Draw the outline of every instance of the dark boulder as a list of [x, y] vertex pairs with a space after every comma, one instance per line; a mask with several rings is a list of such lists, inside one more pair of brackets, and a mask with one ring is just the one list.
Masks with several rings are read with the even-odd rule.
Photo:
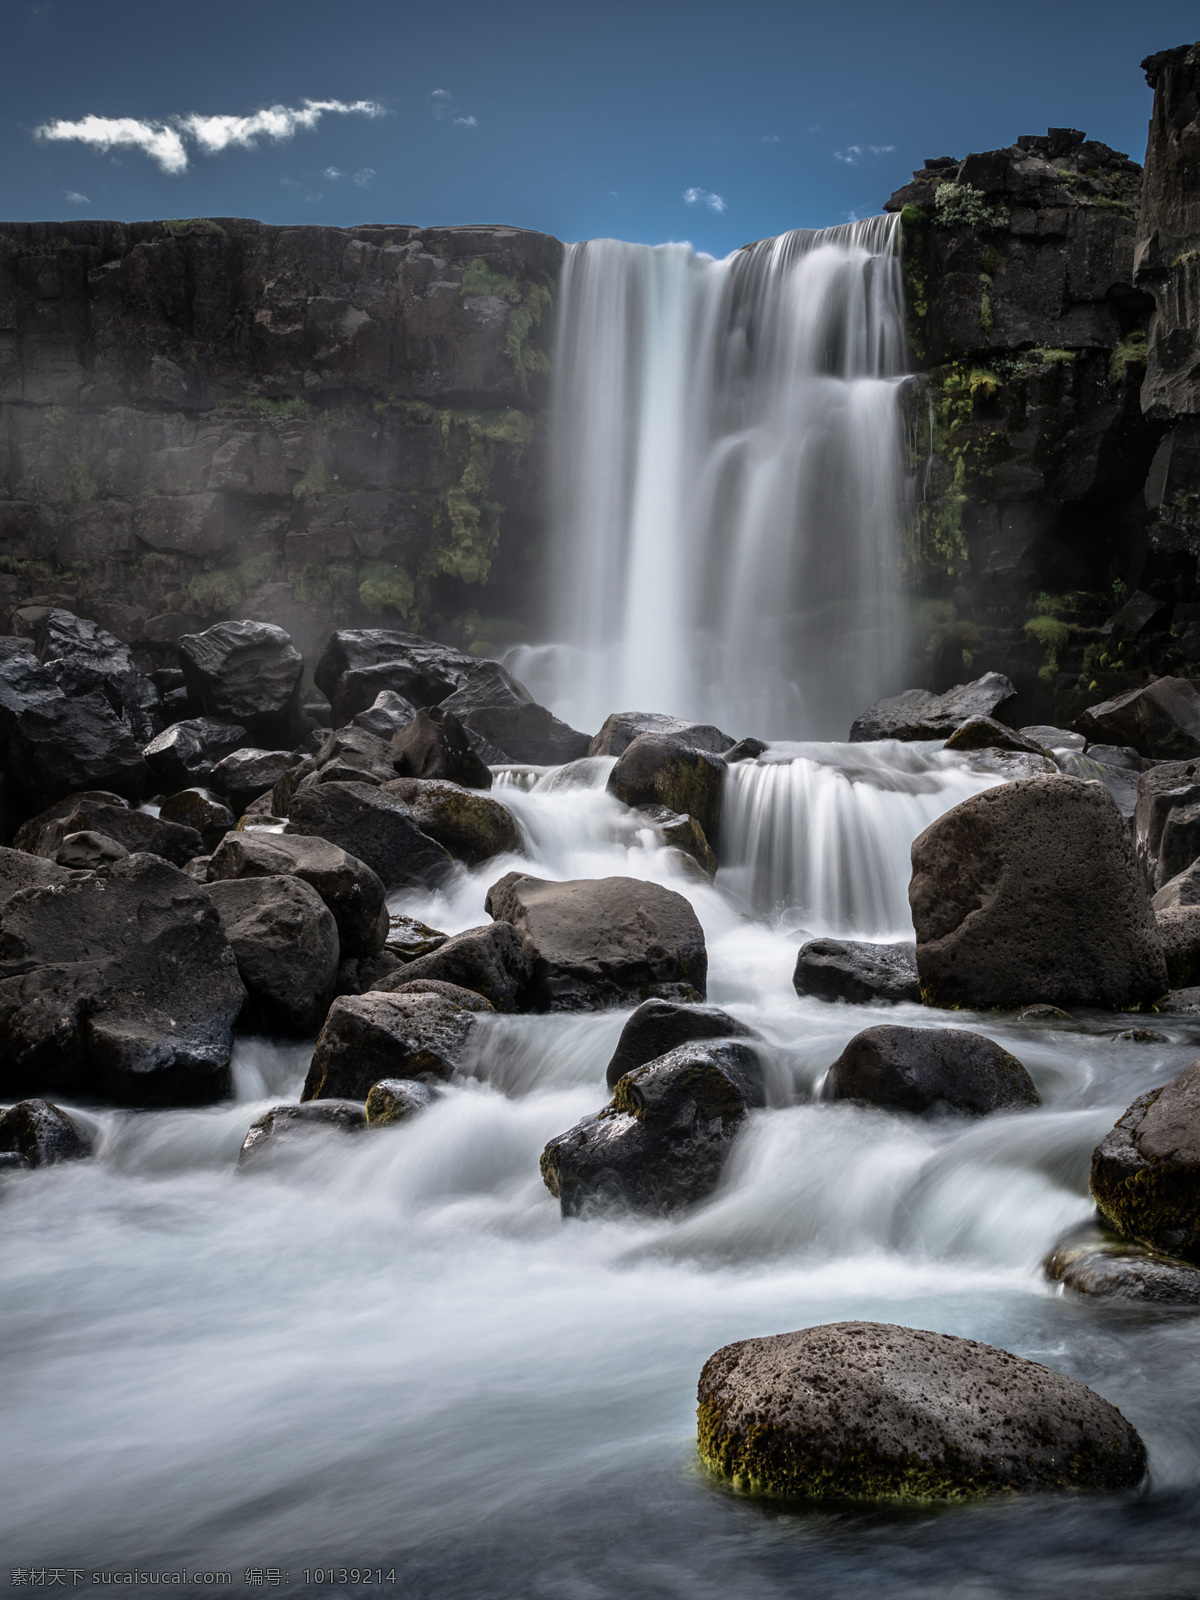
[[1133, 856], [1125, 824], [1107, 792], [1098, 784], [1061, 776], [1050, 780], [1034, 779], [994, 787], [951, 808], [914, 841], [909, 896], [917, 942], [917, 965], [923, 1000], [929, 1005], [1016, 1008], [1033, 1003], [1094, 1005], [1115, 1009], [1151, 1002], [1166, 989], [1164, 960], [1147, 893]]
[[409, 807], [398, 796], [360, 782], [328, 782], [298, 792], [291, 801], [285, 836], [296, 834], [324, 838], [359, 857], [378, 875], [386, 890], [416, 886], [434, 887], [447, 877], [453, 865], [447, 850], [420, 830]]
[[314, 673], [315, 683], [331, 702], [333, 727], [340, 727], [373, 704], [380, 691], [386, 689], [401, 695], [415, 707], [432, 707], [456, 691], [479, 664], [476, 658], [423, 637], [399, 631], [371, 629], [367, 630], [338, 630], [328, 641]]
[[121, 845], [127, 853], [152, 853], [181, 867], [189, 860], [205, 852], [201, 836], [194, 828], [163, 820], [145, 812], [81, 797], [74, 806], [52, 808], [58, 815], [44, 814], [44, 819], [33, 819], [22, 832], [27, 841], [25, 848], [54, 859], [66, 836], [86, 831], [106, 836]]
[[1050, 725], [1030, 725], [1017, 730], [1021, 735], [1042, 749], [1062, 751], [1083, 755], [1087, 742], [1082, 734]]
[[1200, 765], [1199, 761], [1164, 763], [1142, 774], [1137, 781], [1137, 798], [1133, 816], [1133, 838], [1136, 857], [1149, 887], [1156, 892], [1200, 858]]
[[1195, 1264], [1200, 1263], [1200, 1063], [1197, 1059], [1168, 1084], [1138, 1097], [1092, 1154], [1091, 1189], [1103, 1219], [1117, 1231], [1149, 1247]]
[[250, 997], [241, 1025], [254, 1031], [313, 1034], [322, 1024], [334, 995], [340, 957], [339, 937], [333, 915], [310, 884], [294, 874], [212, 881], [205, 888], [217, 910], [223, 932], [235, 954], [238, 970]]
[[300, 758], [292, 751], [241, 748], [228, 755], [214, 766], [209, 785], [218, 793], [227, 797], [235, 814], [240, 816], [248, 804], [273, 788], [283, 773], [299, 763]]
[[502, 921], [484, 925], [443, 940], [434, 950], [407, 961], [373, 984], [374, 991], [391, 992], [417, 979], [438, 980], [482, 995], [499, 1012], [513, 1013], [525, 1008], [527, 993], [533, 973], [533, 961], [513, 924]]
[[591, 741], [586, 754], [590, 756], [608, 755], [619, 756], [638, 738], [648, 734], [676, 738], [690, 748], [706, 750], [718, 755], [734, 748], [734, 740], [713, 725], [701, 724], [659, 713], [639, 712], [612, 713]]
[[398, 693], [386, 689], [379, 692], [370, 707], [354, 716], [350, 725], [389, 743], [393, 735], [408, 724], [416, 714], [417, 707]]
[[246, 994], [209, 895], [177, 869], [154, 855], [135, 855], [112, 866], [106, 875], [86, 873], [14, 896], [0, 919], [0, 1095], [22, 1090], [102, 1094], [124, 1105], [205, 1104], [229, 1094], [232, 1031]]
[[78, 874], [59, 866], [49, 859], [33, 855], [24, 850], [0, 847], [0, 920], [7, 904], [16, 893], [25, 889], [67, 884], [74, 881]]
[[404, 962], [410, 962], [420, 957], [431, 953], [446, 943], [450, 936], [412, 917], [401, 914], [392, 914], [389, 919], [389, 929], [385, 948]]
[[203, 788], [187, 788], [164, 798], [159, 805], [159, 818], [165, 822], [171, 822], [196, 831], [201, 837], [205, 850], [211, 852], [229, 830], [234, 829], [237, 819], [231, 809]]
[[74, 1119], [51, 1102], [37, 1098], [22, 1101], [0, 1113], [0, 1160], [9, 1156], [12, 1165], [35, 1168], [90, 1156], [94, 1147], [91, 1135]]
[[140, 671], [130, 648], [97, 624], [63, 609], [51, 609], [36, 629], [36, 653], [65, 694], [74, 697], [100, 692], [114, 712], [127, 723], [140, 746], [156, 736], [162, 724], [162, 697], [157, 685]]
[[265, 1167], [300, 1144], [328, 1134], [352, 1134], [366, 1128], [367, 1120], [362, 1104], [348, 1100], [326, 1099], [304, 1104], [287, 1103], [273, 1107], [251, 1125], [239, 1153], [238, 1170], [244, 1170], [251, 1162], [257, 1167]]
[[1183, 762], [1200, 755], [1200, 694], [1190, 680], [1171, 677], [1162, 677], [1146, 685], [1086, 709], [1078, 719], [1077, 726], [1090, 742], [1133, 747], [1142, 757]]
[[[365, 1101], [365, 1112], [368, 1125], [374, 1127], [391, 1125], [410, 1120], [435, 1102], [438, 1093], [427, 1084], [417, 1079], [381, 1079], [372, 1086]], [[320, 1105], [328, 1102], [316, 1101], [309, 1104]]]
[[[326, 737], [305, 768], [314, 771], [318, 782], [342, 781], [371, 783], [379, 785], [396, 779], [397, 771], [390, 742], [356, 725], [352, 724], [334, 731]], [[298, 768], [296, 775], [296, 786], [311, 787], [311, 780], [307, 782]]]
[[1200, 905], [1179, 905], [1154, 912], [1167, 969], [1168, 987], [1173, 991], [1200, 985]]
[[381, 879], [362, 860], [323, 838], [281, 834], [255, 829], [228, 833], [213, 854], [209, 866], [209, 883], [230, 879], [284, 875], [296, 876], [312, 886], [331, 912], [336, 922], [342, 956], [371, 957], [382, 949], [387, 936], [388, 918]]
[[945, 748], [953, 750], [978, 750], [988, 748], [1015, 751], [1035, 755], [1044, 755], [1044, 747], [1031, 738], [1008, 727], [989, 716], [975, 715], [961, 723], [946, 739]]
[[710, 882], [714, 879], [719, 865], [702, 826], [694, 816], [674, 811], [663, 805], [653, 804], [639, 807], [641, 815], [664, 846], [678, 850], [697, 866]]
[[1200, 1305], [1200, 1269], [1121, 1236], [1092, 1221], [1074, 1229], [1057, 1243], [1043, 1264], [1047, 1277], [1078, 1293], [1096, 1297], [1174, 1305]]
[[543, 1180], [567, 1217], [612, 1209], [668, 1215], [708, 1198], [716, 1188], [736, 1135], [744, 1123], [748, 1109], [765, 1103], [760, 1063], [754, 1051], [742, 1042], [689, 1042], [619, 1078], [610, 1105], [549, 1142], [540, 1158]]
[[335, 1097], [365, 1102], [372, 1085], [384, 1078], [447, 1079], [466, 1061], [468, 1045], [481, 1013], [492, 1013], [492, 1007], [477, 993], [442, 984], [422, 989], [403, 988], [393, 993], [374, 992], [335, 999], [318, 1040], [301, 1097], [305, 1101]]
[[335, 989], [335, 997], [361, 995], [380, 985], [394, 973], [403, 968], [404, 964], [399, 958], [385, 947], [382, 951], [371, 957], [351, 957], [343, 959], [339, 965]]
[[828, 1100], [854, 1100], [890, 1110], [981, 1115], [1039, 1104], [1038, 1093], [1026, 1069], [1015, 1057], [982, 1035], [964, 1030], [907, 1027], [885, 1024], [865, 1029], [849, 1041], [826, 1075], [823, 1097]]
[[721, 752], [727, 764], [734, 764], [748, 760], [756, 760], [768, 750], [769, 746], [765, 741], [752, 737], [745, 737], [730, 748]]
[[89, 801], [99, 804], [125, 808], [128, 802], [110, 791], [90, 790], [66, 796], [44, 810], [25, 820], [15, 832], [13, 839], [15, 849], [37, 853], [37, 843], [49, 825], [64, 818], [82, 802]]
[[1200, 906], [1200, 860], [1196, 860], [1189, 866], [1165, 882], [1152, 897], [1151, 904], [1156, 913], [1182, 907]]
[[719, 1008], [697, 1005], [684, 1005], [661, 999], [651, 999], [642, 1003], [631, 1015], [624, 1026], [606, 1072], [606, 1084], [611, 1089], [626, 1074], [688, 1042], [719, 1039], [759, 1039], [757, 1032]]
[[520, 829], [511, 811], [493, 796], [446, 781], [400, 778], [385, 785], [385, 792], [394, 795], [406, 804], [419, 828], [457, 859], [472, 866], [499, 854], [523, 854], [523, 843]]
[[391, 750], [396, 772], [403, 776], [425, 779], [443, 779], [470, 788], [486, 790], [492, 786], [492, 773], [472, 747], [461, 724], [453, 714], [435, 706], [418, 712], [411, 722], [392, 737]]
[[28, 706], [19, 716], [9, 738], [6, 773], [32, 806], [40, 808], [73, 792], [92, 789], [108, 789], [131, 801], [139, 800], [147, 782], [147, 764], [143, 757], [142, 741], [113, 709], [101, 692], [86, 695], [43, 700]]
[[1001, 673], [989, 672], [977, 680], [955, 686], [944, 694], [936, 695], [924, 690], [909, 690], [897, 696], [884, 698], [859, 716], [852, 725], [849, 736], [850, 742], [864, 742], [888, 739], [907, 741], [946, 739], [962, 724], [971, 718], [986, 717], [1005, 723], [1016, 694], [1015, 685]]
[[113, 865], [116, 861], [127, 859], [130, 853], [124, 846], [103, 834], [86, 830], [67, 834], [55, 852], [53, 858], [58, 865], [76, 870], [101, 871]]
[[441, 702], [442, 709], [457, 717], [469, 734], [474, 733], [503, 754], [507, 761], [544, 765], [560, 765], [588, 754], [589, 736], [577, 732], [533, 700], [527, 689], [497, 662], [480, 661], [461, 688]]
[[847, 1321], [737, 1342], [716, 1352], [704, 1366], [698, 1387], [699, 1454], [710, 1469], [750, 1492], [776, 1498], [953, 1499], [1003, 1492], [1136, 1489], [1146, 1472], [1145, 1446], [1117, 1409], [1078, 1382], [1032, 1361], [968, 1339], [885, 1324]]
[[607, 781], [608, 792], [629, 806], [662, 805], [674, 812], [690, 814], [698, 821], [710, 845], [717, 838], [726, 765], [720, 756], [682, 743], [672, 735], [644, 734], [632, 741], [620, 756]]
[[216, 765], [225, 757], [244, 744], [247, 737], [246, 729], [240, 724], [221, 722], [206, 717], [185, 720], [172, 724], [146, 746], [143, 753], [152, 783], [165, 793], [173, 793], [182, 788], [208, 785]]
[[826, 938], [806, 942], [799, 951], [793, 977], [793, 986], [798, 995], [816, 997], [827, 1001], [844, 1000], [854, 1003], [881, 1001], [892, 1003], [915, 1002], [920, 998], [915, 943], [882, 944]]
[[685, 897], [653, 883], [622, 877], [554, 883], [516, 872], [506, 875], [489, 889], [485, 907], [492, 918], [514, 924], [535, 964], [531, 995], [535, 1006], [543, 1011], [602, 1009], [652, 997], [703, 1001], [706, 992], [707, 958], [703, 930]]
[[66, 698], [54, 675], [37, 659], [27, 642], [0, 637], [0, 754], [5, 749], [21, 715], [28, 709]]
[[246, 620], [221, 621], [199, 634], [185, 635], [178, 640], [179, 659], [193, 702], [204, 715], [240, 723], [255, 737], [287, 741], [296, 721], [303, 661], [286, 631], [272, 624]]

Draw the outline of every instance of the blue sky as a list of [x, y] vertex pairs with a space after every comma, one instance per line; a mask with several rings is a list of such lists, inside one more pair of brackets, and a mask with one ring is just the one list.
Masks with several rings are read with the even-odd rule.
[[[825, 225], [873, 212], [925, 157], [995, 147], [1052, 124], [1077, 127], [1141, 159], [1151, 98], [1137, 64], [1147, 53], [1197, 38], [1200, 12], [1182, 3], [965, 4], [755, 0], [605, 0], [604, 4], [403, 0], [204, 0], [4, 0], [5, 91], [0, 106], [0, 218], [253, 216], [276, 223], [513, 223], [570, 239], [606, 235], [648, 242], [685, 238], [715, 255], [788, 227]], [[120, 118], [139, 144], [97, 145]], [[280, 106], [270, 123], [235, 121]]]

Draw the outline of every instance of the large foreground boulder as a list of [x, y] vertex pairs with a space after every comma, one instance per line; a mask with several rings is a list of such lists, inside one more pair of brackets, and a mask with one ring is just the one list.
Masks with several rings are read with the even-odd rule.
[[1002, 722], [1009, 721], [1009, 711], [1016, 694], [1015, 684], [1001, 673], [989, 672], [977, 680], [955, 686], [944, 694], [936, 695], [926, 690], [910, 690], [896, 696], [884, 698], [859, 716], [852, 725], [849, 735], [851, 743], [888, 739], [907, 741], [946, 739], [964, 722], [974, 717], [987, 717]]
[[829, 1001], [844, 1000], [854, 1003], [877, 1001], [892, 1003], [915, 1002], [920, 998], [915, 943], [882, 944], [826, 938], [806, 942], [799, 951], [793, 977], [793, 986], [799, 997], [811, 996]]
[[24, 1091], [99, 1094], [126, 1105], [207, 1104], [228, 1094], [232, 1030], [246, 996], [232, 951], [221, 930], [217, 912], [204, 890], [160, 857], [136, 854], [113, 865], [104, 877], [89, 873], [15, 894], [0, 914], [0, 1098]]
[[959, 1499], [997, 1491], [1115, 1490], [1136, 1488], [1146, 1473], [1146, 1454], [1140, 1437], [1119, 1411], [1088, 1388], [1046, 1367], [972, 1340], [885, 1324], [847, 1321], [728, 1345], [707, 1360], [698, 1385], [698, 1439], [700, 1456], [711, 1469], [743, 1490], [778, 1498], [876, 1499], [881, 1497]]
[[521, 831], [511, 811], [493, 796], [446, 781], [401, 778], [385, 785], [385, 791], [404, 801], [418, 827], [457, 859], [473, 866], [498, 854], [523, 854]]
[[1038, 1093], [1026, 1069], [1017, 1059], [981, 1034], [956, 1029], [914, 1028], [884, 1024], [864, 1030], [850, 1040], [827, 1073], [823, 1094], [827, 1100], [853, 1100], [892, 1110], [977, 1115], [1024, 1108], [1040, 1103]]
[[697, 723], [659, 713], [641, 712], [619, 712], [611, 714], [591, 741], [586, 752], [589, 756], [611, 755], [620, 756], [638, 737], [648, 734], [678, 738], [680, 742], [691, 748], [705, 750], [721, 756], [735, 747], [735, 741], [715, 726]]
[[702, 927], [685, 897], [653, 883], [623, 877], [555, 883], [516, 872], [506, 875], [489, 889], [485, 907], [493, 918], [514, 924], [533, 962], [532, 998], [536, 1008], [547, 1011], [603, 1009], [653, 997], [701, 1002], [706, 994], [707, 956]]
[[290, 804], [285, 833], [321, 837], [356, 855], [378, 875], [386, 890], [418, 886], [434, 888], [448, 876], [453, 865], [449, 852], [420, 829], [408, 805], [399, 796], [377, 787], [357, 782], [323, 782], [296, 794]]
[[543, 1180], [567, 1217], [614, 1209], [667, 1215], [707, 1198], [716, 1189], [733, 1141], [751, 1107], [765, 1104], [761, 1066], [754, 1050], [742, 1042], [702, 1042], [687, 1043], [619, 1078], [611, 1104], [548, 1143], [540, 1160]]
[[272, 624], [246, 620], [222, 621], [199, 634], [181, 636], [178, 643], [179, 659], [191, 697], [204, 715], [238, 722], [256, 737], [286, 741], [292, 731], [298, 706], [303, 659], [284, 630]]
[[687, 745], [674, 735], [642, 734], [630, 743], [619, 758], [607, 781], [608, 792], [629, 806], [661, 805], [673, 812], [691, 815], [700, 825], [710, 846], [717, 838], [726, 765], [719, 755]]
[[1102, 785], [1060, 776], [999, 785], [960, 803], [934, 822], [912, 845], [913, 872], [909, 894], [917, 945], [917, 964], [922, 998], [927, 1004], [976, 1008], [1090, 1004], [1117, 1010], [1153, 1001], [1166, 990], [1166, 970], [1153, 913], [1120, 813]]
[[1102, 1217], [1117, 1231], [1153, 1249], [1200, 1264], [1200, 1059], [1196, 1060], [1167, 1085], [1138, 1096], [1094, 1152], [1091, 1169], [1091, 1189]]
[[1091, 743], [1132, 747], [1143, 757], [1180, 761], [1200, 756], [1200, 694], [1190, 680], [1164, 676], [1147, 685], [1088, 708], [1079, 717], [1077, 726]]
[[372, 992], [335, 999], [319, 1037], [302, 1094], [302, 1101], [340, 1097], [364, 1103], [373, 1084], [383, 1079], [445, 1080], [465, 1062], [468, 1044], [480, 1014], [492, 1013], [492, 1007], [480, 995], [445, 984], [422, 984], [414, 987], [405, 986], [393, 993]]
[[39, 1098], [24, 1100], [0, 1113], [0, 1165], [36, 1168], [68, 1160], [85, 1158], [92, 1153], [93, 1143], [91, 1136], [76, 1120], [49, 1101]]
[[431, 980], [451, 984], [483, 996], [498, 1012], [511, 1013], [525, 1009], [534, 967], [533, 960], [514, 925], [501, 921], [477, 927], [443, 940], [437, 949], [408, 961], [371, 985], [374, 991], [391, 992], [416, 980]]
[[694, 1041], [724, 1039], [756, 1039], [760, 1037], [755, 1030], [719, 1008], [699, 1005], [685, 1005], [658, 998], [645, 1001], [632, 1014], [624, 1026], [606, 1070], [606, 1084], [611, 1089], [626, 1074], [670, 1052], [683, 1044]]
[[210, 858], [208, 881], [293, 874], [311, 885], [335, 917], [342, 957], [364, 958], [377, 955], [387, 939], [388, 917], [382, 881], [363, 861], [323, 838], [280, 834], [256, 829], [228, 833]]
[[340, 947], [335, 918], [312, 886], [294, 874], [218, 880], [205, 885], [236, 959], [240, 976], [251, 998], [241, 1024], [259, 1031], [311, 1034], [321, 1026], [333, 997], [340, 960]]

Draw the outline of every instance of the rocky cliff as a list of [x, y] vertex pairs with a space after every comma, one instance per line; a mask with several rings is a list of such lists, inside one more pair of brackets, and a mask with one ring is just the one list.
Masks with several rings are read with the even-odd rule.
[[549, 367], [550, 304], [563, 248], [547, 236], [505, 228], [275, 227], [232, 218], [161, 223], [6, 224], [0, 227], [0, 610], [6, 615], [53, 602], [85, 614], [148, 651], [219, 616], [240, 615], [281, 622], [309, 655], [335, 624], [386, 620], [487, 647], [504, 641], [505, 618], [525, 603], [541, 535], [540, 461]]

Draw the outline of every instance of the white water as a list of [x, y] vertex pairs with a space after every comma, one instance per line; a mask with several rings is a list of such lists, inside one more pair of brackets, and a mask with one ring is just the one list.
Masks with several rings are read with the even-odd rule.
[[[304, 1592], [303, 1567], [394, 1565], [400, 1593], [426, 1597], [831, 1597], [1188, 1594], [1200, 1550], [1192, 1508], [1200, 1471], [1200, 1345], [1186, 1316], [1065, 1300], [1041, 1279], [1038, 1261], [1060, 1231], [1086, 1215], [1089, 1151], [1136, 1092], [1170, 1078], [1196, 1051], [1194, 1025], [1172, 1021], [1167, 1046], [1113, 1043], [1126, 1018], [1097, 1019], [1070, 1032], [1037, 1031], [993, 1018], [800, 1002], [789, 983], [802, 922], [836, 925], [836, 894], [877, 934], [903, 933], [897, 895], [910, 834], [985, 780], [936, 750], [841, 746], [737, 770], [728, 825], [752, 861], [766, 915], [748, 905], [744, 869], [708, 885], [602, 790], [608, 760], [569, 775], [503, 774], [496, 791], [519, 815], [531, 853], [460, 873], [444, 894], [396, 896], [396, 906], [450, 930], [482, 922], [486, 886], [515, 865], [550, 878], [621, 873], [662, 881], [689, 896], [706, 929], [712, 1000], [755, 1025], [772, 1044], [772, 1109], [752, 1115], [717, 1196], [677, 1221], [563, 1222], [537, 1174], [542, 1145], [605, 1100], [604, 1068], [626, 1014], [499, 1018], [489, 1024], [471, 1071], [412, 1125], [296, 1146], [273, 1169], [236, 1176], [236, 1154], [248, 1125], [267, 1106], [299, 1093], [309, 1048], [247, 1039], [236, 1050], [237, 1103], [206, 1110], [139, 1114], [83, 1108], [102, 1138], [97, 1161], [18, 1176], [0, 1190], [0, 1438], [0, 1561], [96, 1570], [134, 1566], [234, 1571], [273, 1565], [292, 1575], [276, 1592]], [[1146, 1502], [1049, 1501], [930, 1514], [765, 1511], [710, 1484], [694, 1466], [694, 1394], [702, 1361], [728, 1340], [848, 1317], [877, 1318], [983, 1338], [1076, 1375], [1119, 1404], [1148, 1440], [1155, 1488]], [[882, 1020], [982, 1027], [1025, 1061], [1044, 1099], [1035, 1113], [942, 1124], [813, 1101], [821, 1075], [853, 1032]], [[874, 854], [846, 851], [839, 888], [818, 870], [828, 839], [875, 841]], [[771, 812], [790, 805], [800, 838], [787, 850], [767, 841]]]
[[509, 664], [537, 695], [578, 728], [595, 728], [613, 708], [655, 709], [773, 738], [840, 737], [862, 707], [896, 688], [903, 643], [898, 606], [899, 537], [906, 495], [898, 398], [905, 351], [897, 217], [765, 239], [718, 262], [677, 244], [653, 248], [600, 239], [569, 248], [562, 280], [552, 452], [555, 476], [551, 646], [515, 651]]

